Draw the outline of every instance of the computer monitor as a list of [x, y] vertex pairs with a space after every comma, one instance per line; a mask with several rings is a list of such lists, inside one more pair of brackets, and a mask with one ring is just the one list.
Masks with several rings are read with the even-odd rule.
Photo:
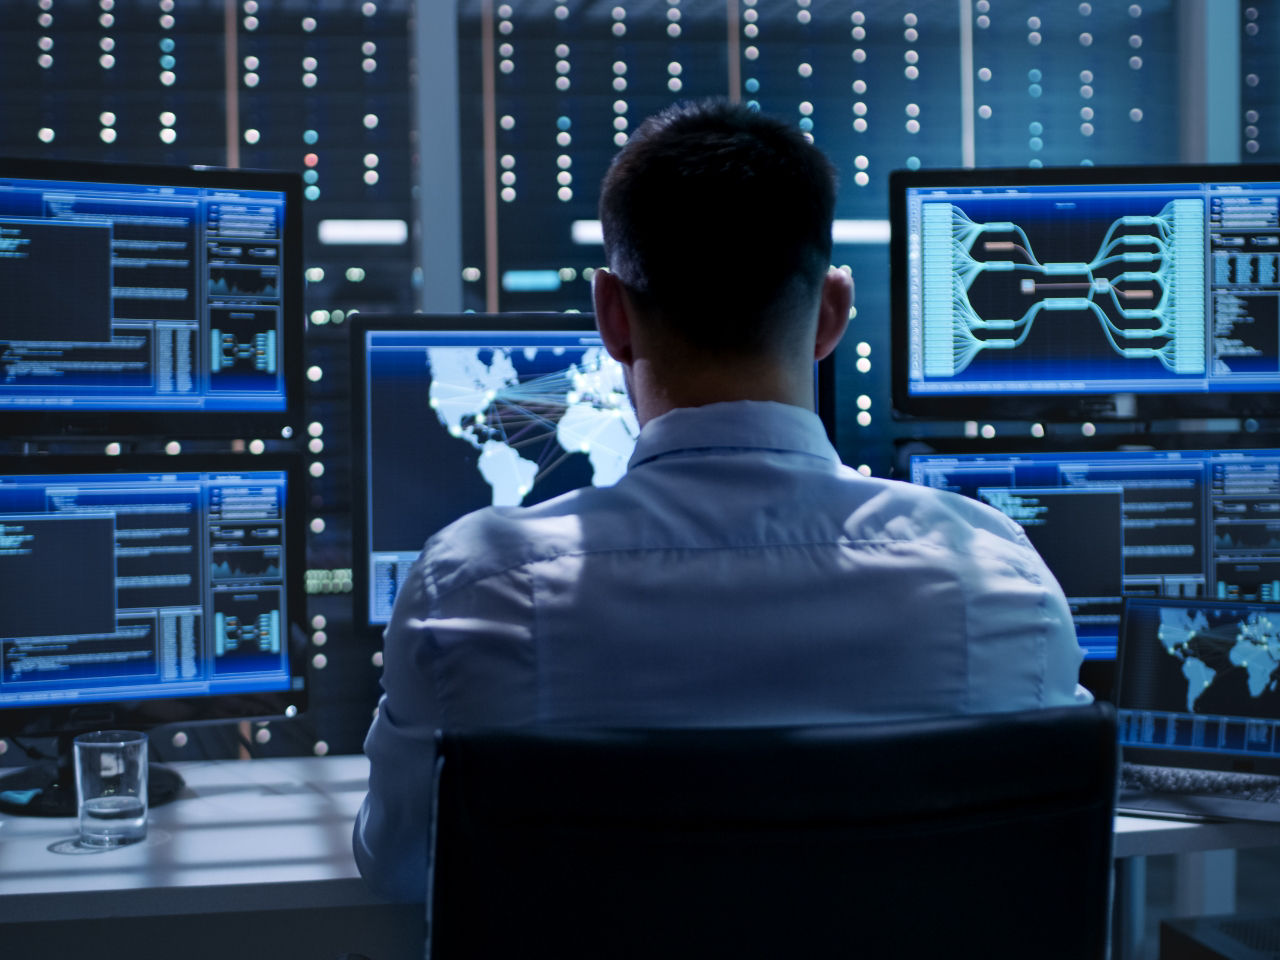
[[639, 428], [625, 388], [621, 366], [603, 349], [591, 315], [570, 313], [375, 317], [357, 314], [351, 327], [355, 438], [355, 572], [358, 623], [386, 624], [400, 584], [429, 536], [468, 512], [486, 506], [530, 505], [579, 487], [612, 485], [624, 474]]
[[300, 415], [302, 336], [301, 180], [297, 174], [221, 169], [0, 159], [0, 426], [7, 435], [278, 435]]
[[[306, 708], [305, 649], [294, 648], [305, 621], [302, 464], [296, 454], [171, 457], [72, 457], [0, 458], [0, 576], [5, 599], [0, 606], [0, 737], [59, 737], [66, 752], [71, 734], [92, 729], [148, 729], [161, 724], [292, 716]], [[21, 780], [0, 778], [0, 808], [21, 813], [35, 800], [53, 802], [54, 797], [16, 797]], [[37, 770], [34, 790], [47, 790], [51, 773]]]
[[1142, 597], [1125, 600], [1118, 683], [1119, 736], [1126, 762], [1280, 775], [1280, 699], [1273, 674], [1280, 662], [1280, 604], [1242, 601], [1198, 600]]
[[897, 171], [890, 175], [891, 275], [894, 410], [900, 416], [935, 419], [1156, 419], [1220, 415], [1261, 416], [1280, 412], [1280, 165], [1218, 165]]
[[949, 490], [989, 503], [1020, 523], [1063, 587], [1071, 606], [1079, 639], [1088, 659], [1114, 659], [1123, 596], [1203, 597], [1241, 601], [1280, 601], [1280, 450], [1212, 449], [1120, 450], [1014, 453], [970, 452], [920, 453], [909, 457], [910, 481]]

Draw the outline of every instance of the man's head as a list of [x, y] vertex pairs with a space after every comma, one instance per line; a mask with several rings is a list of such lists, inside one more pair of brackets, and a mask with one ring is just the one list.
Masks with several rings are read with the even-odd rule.
[[677, 105], [644, 121], [614, 160], [603, 184], [600, 205], [606, 260], [641, 308], [653, 312], [694, 348], [749, 353], [768, 348], [776, 337], [784, 335], [790, 314], [811, 312], [830, 261], [835, 192], [834, 172], [827, 158], [794, 127], [745, 106], [719, 101]]
[[675, 106], [645, 121], [615, 158], [603, 182], [599, 209], [609, 270], [603, 299], [597, 282], [597, 314], [625, 301], [630, 326], [642, 325], [644, 343], [658, 346], [656, 361], [665, 367], [682, 359], [704, 370], [798, 357], [812, 367], [820, 309], [833, 283], [846, 291], [839, 332], [821, 350], [832, 348], [847, 319], [847, 279], [829, 277], [836, 179], [830, 162], [793, 127], [745, 106], [709, 101]]

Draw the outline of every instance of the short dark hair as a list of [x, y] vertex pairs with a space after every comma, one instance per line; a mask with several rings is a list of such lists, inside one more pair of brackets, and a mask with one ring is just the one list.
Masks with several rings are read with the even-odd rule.
[[[803, 307], [813, 302], [830, 263], [836, 188], [834, 170], [829, 160], [795, 127], [748, 106], [711, 100], [676, 105], [644, 121], [615, 157], [603, 181], [599, 208], [607, 262], [642, 307], [652, 311], [667, 331], [692, 348], [747, 355], [763, 353], [787, 339]], [[707, 276], [728, 277], [726, 284], [707, 284]]]

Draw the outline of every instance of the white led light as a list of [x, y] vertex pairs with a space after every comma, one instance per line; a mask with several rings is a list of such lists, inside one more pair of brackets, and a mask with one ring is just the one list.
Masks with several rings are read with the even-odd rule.
[[409, 230], [407, 221], [394, 219], [328, 219], [319, 221], [317, 229], [319, 242], [326, 245], [402, 245], [408, 242]]

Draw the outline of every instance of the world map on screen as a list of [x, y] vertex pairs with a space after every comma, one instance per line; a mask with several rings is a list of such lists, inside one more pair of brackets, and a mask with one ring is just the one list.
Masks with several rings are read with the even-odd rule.
[[610, 486], [623, 475], [640, 429], [626, 393], [622, 367], [600, 347], [433, 347], [426, 350], [430, 372], [429, 405], [444, 428], [479, 451], [477, 468], [492, 493], [493, 506], [520, 505], [534, 487], [573, 454], [585, 454], [591, 466], [593, 486]]
[[[1186, 704], [1188, 712], [1195, 712], [1197, 701], [1220, 679], [1225, 667], [1241, 667], [1246, 672], [1248, 695], [1256, 700], [1266, 692], [1276, 690], [1278, 679], [1276, 672], [1280, 664], [1280, 627], [1265, 614], [1250, 613], [1242, 619], [1212, 626], [1202, 611], [1162, 607], [1158, 638], [1169, 655], [1181, 660], [1183, 676], [1187, 679]], [[1218, 661], [1218, 666], [1210, 666], [1209, 660]]]

